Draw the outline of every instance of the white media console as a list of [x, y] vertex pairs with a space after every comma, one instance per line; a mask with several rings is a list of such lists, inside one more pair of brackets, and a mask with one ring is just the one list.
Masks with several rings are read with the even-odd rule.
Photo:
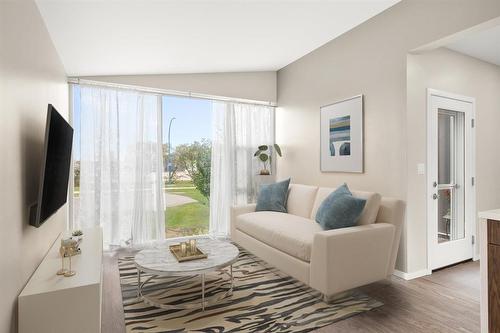
[[57, 270], [61, 268], [61, 259], [59, 251], [61, 237], [71, 235], [66, 232], [59, 236], [21, 293], [18, 298], [19, 320], [19, 333], [55, 333], [62, 332], [85, 333], [97, 333], [101, 331], [102, 257], [102, 228], [83, 229], [83, 240], [80, 246], [82, 253], [72, 257], [72, 269], [76, 271], [76, 275], [69, 277], [56, 275]]

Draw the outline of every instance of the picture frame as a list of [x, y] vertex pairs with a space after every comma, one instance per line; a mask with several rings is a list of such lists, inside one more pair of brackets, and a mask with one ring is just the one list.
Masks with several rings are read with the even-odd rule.
[[364, 173], [364, 153], [363, 136], [364, 128], [363, 119], [364, 108], [363, 95], [361, 94], [331, 104], [320, 107], [320, 168], [322, 172], [339, 172]]

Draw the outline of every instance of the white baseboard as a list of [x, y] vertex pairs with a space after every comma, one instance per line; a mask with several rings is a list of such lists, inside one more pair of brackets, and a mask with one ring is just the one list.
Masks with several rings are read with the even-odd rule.
[[394, 275], [405, 280], [410, 280], [431, 274], [431, 271], [427, 269], [423, 269], [415, 272], [412, 272], [408, 273], [397, 270], [394, 270], [393, 275]]

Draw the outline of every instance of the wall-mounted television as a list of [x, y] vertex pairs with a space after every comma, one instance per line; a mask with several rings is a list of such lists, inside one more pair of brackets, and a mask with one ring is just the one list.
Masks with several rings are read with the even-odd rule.
[[62, 206], [67, 202], [68, 186], [70, 174], [71, 158], [73, 135], [73, 129], [69, 124], [59, 113], [53, 105], [49, 104], [48, 106], [45, 137], [41, 167], [41, 172], [37, 202], [31, 206], [29, 223], [35, 227], [39, 227]]

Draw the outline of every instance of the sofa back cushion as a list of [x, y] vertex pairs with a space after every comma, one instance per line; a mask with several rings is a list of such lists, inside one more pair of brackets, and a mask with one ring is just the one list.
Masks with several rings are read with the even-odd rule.
[[[380, 194], [372, 192], [358, 191], [351, 191], [354, 197], [361, 198], [366, 200], [365, 206], [359, 219], [357, 225], [364, 225], [374, 223], [376, 220], [380, 205], [381, 198]], [[311, 219], [315, 219], [319, 207], [326, 197], [336, 189], [334, 188], [319, 187], [317, 191], [316, 196], [310, 216]]]
[[375, 223], [377, 219], [377, 215], [380, 207], [381, 200], [381, 196], [379, 193], [362, 191], [351, 191], [353, 195], [358, 198], [366, 199], [366, 204], [361, 216], [360, 217], [357, 224], [359, 225], [363, 225]]
[[287, 203], [287, 213], [307, 218], [310, 218], [311, 212], [317, 193], [318, 187], [298, 184], [290, 184], [289, 191]]

